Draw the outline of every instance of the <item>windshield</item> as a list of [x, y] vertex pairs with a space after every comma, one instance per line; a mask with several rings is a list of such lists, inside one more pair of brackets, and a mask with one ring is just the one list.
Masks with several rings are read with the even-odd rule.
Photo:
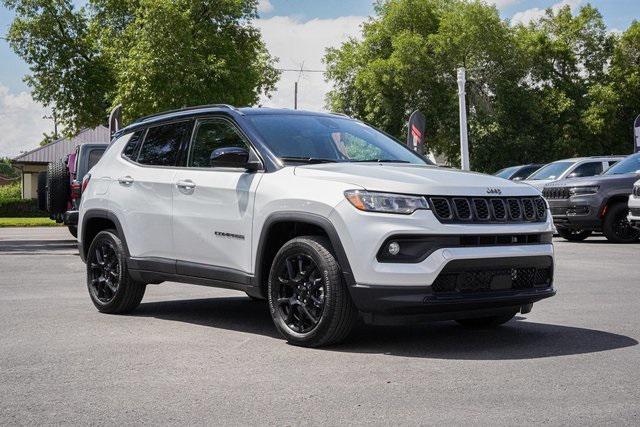
[[278, 115], [262, 114], [248, 117], [271, 150], [275, 155], [286, 161], [366, 162], [393, 162], [419, 164], [431, 164], [394, 139], [360, 122], [348, 118], [290, 114]]
[[635, 154], [627, 157], [614, 165], [608, 169], [604, 174], [607, 175], [611, 175], [626, 174], [640, 172], [640, 152]]
[[574, 162], [564, 162], [560, 161], [560, 162], [551, 163], [543, 167], [526, 179], [531, 180], [535, 180], [556, 179], [560, 177], [568, 168], [574, 164]]
[[518, 166], [513, 166], [515, 167], [510, 167], [502, 169], [495, 173], [494, 176], [495, 176], [507, 179], [520, 167]]

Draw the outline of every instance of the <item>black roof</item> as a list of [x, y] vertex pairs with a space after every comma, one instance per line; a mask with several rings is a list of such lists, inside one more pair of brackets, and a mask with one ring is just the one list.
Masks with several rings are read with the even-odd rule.
[[214, 104], [207, 105], [188, 107], [180, 109], [162, 112], [137, 119], [120, 131], [119, 133], [125, 133], [136, 128], [145, 126], [153, 123], [200, 115], [204, 115], [214, 113], [225, 113], [233, 115], [247, 116], [254, 115], [308, 115], [334, 117], [338, 116], [349, 117], [340, 113], [328, 113], [299, 110], [294, 110], [281, 108], [249, 107], [238, 108], [227, 104]]

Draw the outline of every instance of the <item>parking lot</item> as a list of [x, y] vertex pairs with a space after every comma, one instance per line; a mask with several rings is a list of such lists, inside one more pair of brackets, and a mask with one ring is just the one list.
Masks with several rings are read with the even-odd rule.
[[139, 424], [367, 424], [531, 424], [638, 424], [640, 420], [640, 271], [640, 245], [614, 245], [597, 236], [579, 244], [556, 240], [556, 297], [535, 305], [532, 312], [493, 331], [468, 331], [450, 321], [411, 327], [383, 327], [359, 326], [348, 344], [326, 349], [305, 349], [288, 345], [277, 335], [265, 303], [255, 302], [238, 292], [171, 283], [148, 287], [141, 307], [129, 316], [98, 314], [86, 293], [84, 266], [65, 228], [0, 230], [0, 424]]

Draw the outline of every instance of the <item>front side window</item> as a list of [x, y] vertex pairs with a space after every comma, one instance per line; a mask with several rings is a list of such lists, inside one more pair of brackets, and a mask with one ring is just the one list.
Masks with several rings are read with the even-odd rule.
[[191, 128], [191, 122], [180, 122], [178, 123], [172, 123], [149, 128], [139, 153], [137, 160], [140, 164], [159, 166], [175, 166], [181, 144], [188, 135]]
[[614, 175], [636, 173], [640, 173], [640, 153], [636, 153], [627, 157], [614, 165], [605, 172], [606, 175]]
[[531, 180], [536, 180], [557, 179], [575, 163], [571, 162], [564, 162], [560, 161], [551, 163], [543, 167], [533, 174], [527, 179]]
[[575, 168], [575, 170], [569, 174], [569, 178], [585, 177], [598, 175], [603, 172], [602, 162], [598, 161], [599, 162], [593, 162], [585, 163]]
[[248, 145], [235, 127], [228, 121], [224, 119], [207, 119], [198, 121], [191, 146], [188, 158], [188, 167], [195, 167], [206, 168], [211, 167], [211, 157], [214, 151], [221, 148], [237, 147], [249, 150]]
[[349, 118], [291, 114], [259, 114], [247, 117], [274, 154], [285, 161], [308, 160], [316, 160], [336, 162], [392, 162], [422, 164], [431, 164], [397, 141], [381, 132], [363, 123]]

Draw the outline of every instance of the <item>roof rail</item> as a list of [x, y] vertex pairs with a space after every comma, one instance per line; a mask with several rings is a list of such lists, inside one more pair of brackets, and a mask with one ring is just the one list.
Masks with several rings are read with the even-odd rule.
[[199, 109], [208, 108], [226, 108], [234, 110], [239, 111], [236, 107], [229, 104], [209, 104], [205, 105], [201, 105], [181, 108], [157, 113], [141, 117], [131, 123], [139, 123], [148, 120], [148, 119], [168, 114], [181, 112]]
[[346, 115], [348, 114], [337, 112], [329, 112], [329, 114], [345, 117], [351, 118], [349, 117], [351, 116]]

